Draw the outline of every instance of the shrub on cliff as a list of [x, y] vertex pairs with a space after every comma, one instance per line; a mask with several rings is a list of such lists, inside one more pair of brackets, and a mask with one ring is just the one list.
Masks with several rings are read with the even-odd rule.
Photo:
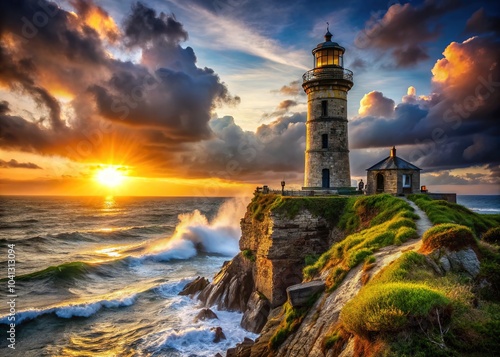
[[425, 322], [432, 321], [437, 318], [436, 313], [440, 314], [440, 318], [449, 318], [450, 314], [449, 309], [450, 300], [443, 294], [424, 285], [405, 283], [388, 283], [368, 286], [361, 290], [359, 294], [345, 305], [341, 313], [341, 318], [346, 329], [354, 333], [365, 335], [371, 332], [393, 332]]
[[425, 233], [422, 240], [422, 251], [426, 251], [429, 252], [441, 248], [446, 248], [452, 251], [457, 251], [469, 247], [477, 247], [477, 243], [473, 232], [468, 227], [456, 224], [445, 223], [447, 224], [440, 224], [430, 228]]
[[486, 242], [494, 244], [500, 244], [500, 227], [495, 227], [490, 229], [483, 235], [482, 239]]

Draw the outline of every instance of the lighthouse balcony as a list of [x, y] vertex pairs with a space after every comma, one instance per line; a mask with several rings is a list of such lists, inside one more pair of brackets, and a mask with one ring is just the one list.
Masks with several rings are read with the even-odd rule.
[[327, 79], [335, 79], [346, 80], [352, 83], [353, 81], [353, 72], [347, 69], [339, 67], [323, 67], [319, 68], [315, 68], [306, 72], [302, 77], [304, 83], [309, 81]]

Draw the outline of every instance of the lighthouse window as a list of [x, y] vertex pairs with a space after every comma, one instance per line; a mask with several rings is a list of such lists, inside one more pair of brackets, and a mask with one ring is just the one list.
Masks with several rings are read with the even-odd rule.
[[322, 110], [321, 115], [324, 117], [328, 116], [328, 101], [324, 100], [321, 102]]
[[327, 149], [328, 147], [328, 134], [322, 134], [322, 147], [323, 149]]

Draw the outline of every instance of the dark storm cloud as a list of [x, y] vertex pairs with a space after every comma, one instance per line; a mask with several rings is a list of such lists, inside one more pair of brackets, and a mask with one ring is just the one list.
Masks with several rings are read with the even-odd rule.
[[[460, 43], [452, 43], [444, 50], [444, 58], [438, 60], [432, 70], [434, 92], [429, 96], [417, 97], [413, 87], [397, 106], [392, 116], [375, 117], [376, 113], [367, 111], [366, 115], [357, 118], [350, 123], [350, 143], [353, 148], [389, 147], [393, 145], [405, 146], [403, 150], [407, 159], [427, 170], [449, 169], [491, 164], [498, 165], [500, 158], [498, 154], [500, 150], [498, 119], [500, 115], [500, 68], [498, 64], [498, 39], [491, 37], [476, 37]], [[371, 107], [383, 106], [386, 101], [383, 96], [371, 96], [370, 101]]]
[[423, 48], [419, 46], [413, 46], [406, 48], [399, 48], [394, 50], [393, 53], [394, 58], [398, 67], [410, 67], [416, 65], [419, 61], [425, 60], [429, 58], [429, 56]]
[[[440, 26], [435, 24], [437, 19], [455, 9], [461, 5], [461, 1], [447, 0], [443, 1], [439, 0], [427, 0], [421, 6], [416, 6], [411, 3], [401, 4], [397, 3], [389, 7], [386, 13], [381, 18], [379, 13], [372, 16], [366, 24], [365, 29], [358, 33], [355, 43], [358, 48], [374, 48], [383, 51], [390, 50], [395, 61], [396, 67], [406, 67], [414, 65], [421, 61], [429, 57], [423, 44], [433, 40], [437, 39], [440, 34], [441, 30]], [[414, 54], [415, 58], [411, 57]]]
[[[169, 162], [185, 142], [194, 142], [212, 137], [213, 133], [209, 125], [212, 110], [219, 104], [237, 104], [240, 97], [233, 97], [213, 69], [197, 67], [195, 53], [191, 47], [182, 48], [179, 43], [187, 38], [187, 33], [174, 16], [157, 12], [141, 3], [133, 5], [121, 32], [105, 10], [93, 3], [77, 0], [70, 1], [78, 16], [65, 11], [44, 0], [0, 1], [0, 83], [19, 95], [28, 95], [39, 107], [32, 120], [8, 112], [8, 104], [1, 103], [0, 147], [43, 154], [58, 154], [76, 160], [95, 160], [96, 156], [103, 157], [109, 150], [105, 143], [122, 143], [127, 146], [121, 149], [113, 144], [114, 149], [130, 151], [130, 147], [141, 147], [142, 155], [153, 166]], [[113, 59], [107, 52], [106, 41], [114, 41], [143, 51], [140, 64]], [[71, 115], [63, 119], [57, 92], [74, 98], [68, 105]]]
[[225, 117], [212, 120], [210, 124], [215, 136], [214, 139], [205, 141], [196, 145], [194, 151], [188, 156], [184, 156], [178, 165], [184, 167], [191, 176], [204, 177], [209, 176], [253, 182], [262, 182], [263, 177], [282, 179], [284, 175], [291, 177], [303, 171], [305, 143], [305, 123], [306, 117], [305, 113], [296, 113], [289, 116], [281, 117], [270, 123], [259, 126], [256, 132], [245, 131], [235, 123], [233, 117]]
[[177, 21], [173, 15], [167, 15], [162, 12], [158, 15], [155, 10], [141, 3], [136, 3], [132, 8], [132, 13], [124, 22], [124, 31], [127, 38], [127, 44], [130, 46], [138, 46], [145, 47], [152, 42], [159, 41], [164, 41], [177, 44], [188, 39], [188, 35], [181, 23]]
[[490, 32], [500, 33], [500, 16], [494, 14], [490, 16], [485, 12], [484, 8], [481, 8], [475, 12], [467, 21], [465, 29], [466, 33], [477, 34], [489, 33]]
[[36, 169], [42, 169], [41, 167], [35, 164], [30, 162], [26, 163], [21, 163], [14, 159], [12, 159], [9, 161], [5, 161], [1, 159], [0, 160], [0, 168], [17, 168]]

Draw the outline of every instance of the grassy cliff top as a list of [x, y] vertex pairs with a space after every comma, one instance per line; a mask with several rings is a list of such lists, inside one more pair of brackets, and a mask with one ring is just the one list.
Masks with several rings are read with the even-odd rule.
[[347, 204], [350, 198], [340, 196], [318, 197], [292, 197], [273, 194], [256, 194], [248, 206], [247, 211], [251, 214], [253, 219], [262, 221], [266, 214], [272, 213], [286, 216], [291, 219], [295, 218], [300, 211], [307, 210], [315, 216], [323, 218], [335, 225], [344, 211]]

